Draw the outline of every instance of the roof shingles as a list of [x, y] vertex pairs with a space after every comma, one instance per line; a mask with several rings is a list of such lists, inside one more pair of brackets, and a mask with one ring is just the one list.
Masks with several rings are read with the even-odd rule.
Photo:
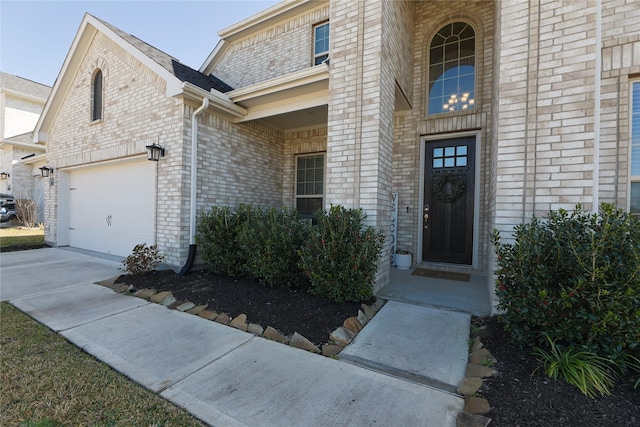
[[43, 84], [31, 81], [27, 79], [2, 72], [0, 72], [0, 88], [9, 90], [18, 93], [45, 101], [49, 95], [51, 88]]
[[127, 33], [100, 19], [93, 17], [133, 46], [145, 55], [168, 71], [181, 81], [191, 83], [198, 87], [208, 91], [214, 89], [223, 93], [233, 90], [233, 88], [214, 76], [212, 75], [206, 75], [183, 64], [178, 60], [132, 35]]

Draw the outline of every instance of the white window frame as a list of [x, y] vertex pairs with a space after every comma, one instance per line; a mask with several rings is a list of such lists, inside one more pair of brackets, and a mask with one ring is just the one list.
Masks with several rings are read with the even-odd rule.
[[[638, 183], [640, 186], [640, 175], [632, 175], [633, 169], [633, 148], [634, 126], [638, 128], [637, 132], [640, 133], [640, 102], [635, 106], [633, 101], [634, 88], [636, 85], [640, 86], [640, 79], [630, 80], [630, 98], [629, 102], [630, 114], [629, 139], [629, 173], [630, 177], [629, 182], [629, 188], [627, 200], [627, 205], [631, 212], [631, 187], [633, 183]], [[640, 214], [640, 210], [632, 213], [636, 214]], [[640, 135], [635, 135], [639, 139]]]
[[[317, 33], [318, 29], [322, 27], [327, 27], [327, 32], [330, 29], [329, 24], [329, 20], [324, 22], [320, 23], [313, 26], [313, 65], [315, 66], [324, 63], [328, 63], [329, 59], [329, 46], [327, 43], [327, 49], [320, 52], [316, 51]], [[329, 36], [327, 33], [327, 40], [329, 40]], [[325, 59], [319, 60], [321, 58], [326, 57]]]
[[[298, 203], [298, 199], [322, 198], [321, 208], [325, 207], [324, 206], [326, 187], [326, 159], [327, 157], [325, 152], [316, 152], [314, 153], [308, 153], [295, 156], [295, 165], [294, 188], [294, 205], [293, 207], [297, 209]], [[309, 158], [312, 157], [322, 157], [322, 168], [323, 172], [322, 181], [322, 194], [298, 194], [298, 172], [299, 174], [298, 163], [299, 159], [304, 158]]]

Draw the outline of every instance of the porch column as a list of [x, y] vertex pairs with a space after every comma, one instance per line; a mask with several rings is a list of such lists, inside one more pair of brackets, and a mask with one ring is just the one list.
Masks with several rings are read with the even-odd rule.
[[[366, 224], [376, 227], [388, 236], [390, 226], [394, 96], [395, 89], [393, 76], [384, 74], [382, 68], [382, 24], [383, 2], [369, 2], [361, 0], [339, 0], [331, 2], [330, 17], [330, 70], [327, 137], [326, 196], [325, 206], [342, 205], [348, 208], [362, 208], [367, 216]], [[388, 254], [389, 243], [386, 239], [383, 255], [379, 261], [376, 290], [388, 283], [390, 264]]]

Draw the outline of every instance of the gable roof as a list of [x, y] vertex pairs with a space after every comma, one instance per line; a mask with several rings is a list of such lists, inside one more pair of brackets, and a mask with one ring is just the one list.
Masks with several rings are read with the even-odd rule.
[[93, 17], [141, 52], [146, 56], [168, 71], [183, 82], [188, 82], [207, 91], [214, 89], [223, 93], [233, 90], [233, 88], [214, 76], [210, 75], [206, 75], [181, 63], [179, 60], [152, 46], [138, 38], [121, 30], [114, 26], [98, 18]]
[[199, 69], [199, 71], [205, 74], [211, 73], [219, 59], [223, 57], [230, 44], [237, 41], [245, 38], [271, 27], [282, 23], [296, 16], [307, 12], [312, 9], [326, 6], [329, 0], [285, 0], [267, 9], [219, 31], [220, 40], [213, 50]]
[[181, 63], [175, 58], [131, 35], [87, 13], [85, 14], [53, 87], [51, 94], [36, 126], [33, 137], [33, 142], [46, 142], [48, 130], [54, 121], [58, 111], [73, 83], [74, 77], [82, 65], [86, 53], [90, 48], [96, 33], [100, 32], [138, 60], [166, 82], [166, 96], [170, 97], [187, 95], [192, 99], [201, 100], [205, 96], [213, 101], [211, 106], [225, 113], [243, 117], [246, 113], [242, 107], [234, 105], [224, 93], [233, 90], [230, 86], [218, 79], [195, 70]]
[[44, 103], [48, 97], [51, 91], [51, 87], [17, 76], [2, 72], [0, 72], [0, 91], [14, 94], [26, 98]]

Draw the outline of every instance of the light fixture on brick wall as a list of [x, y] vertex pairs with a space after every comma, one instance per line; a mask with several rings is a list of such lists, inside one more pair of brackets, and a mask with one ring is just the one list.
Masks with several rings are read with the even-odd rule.
[[45, 178], [49, 177], [49, 182], [52, 187], [54, 184], [54, 174], [53, 176], [54, 169], [53, 167], [49, 167], [45, 165], [39, 168], [41, 172], [41, 176]]
[[5, 180], [9, 178], [10, 176], [10, 174], [6, 172], [1, 172], [0, 175], [0, 179]]
[[165, 156], [165, 149], [159, 145], [158, 145], [154, 143], [151, 145], [147, 145], [146, 147], [148, 160], [153, 161], [159, 161], [160, 158]]

